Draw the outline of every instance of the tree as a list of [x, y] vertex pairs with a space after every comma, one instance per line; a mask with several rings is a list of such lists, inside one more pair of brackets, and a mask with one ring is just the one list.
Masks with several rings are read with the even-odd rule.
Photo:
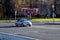
[[12, 5], [12, 0], [4, 0], [4, 15], [8, 17], [12, 16], [14, 11], [13, 6], [15, 5]]

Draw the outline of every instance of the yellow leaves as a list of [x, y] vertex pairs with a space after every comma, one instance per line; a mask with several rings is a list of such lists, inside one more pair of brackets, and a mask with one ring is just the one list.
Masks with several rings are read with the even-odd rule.
[[[21, 9], [19, 8], [26, 6], [24, 7], [28, 7], [29, 6], [29, 2], [24, 4], [22, 4], [26, 1], [19, 0], [15, 0], [15, 8], [17, 9]], [[20, 4], [20, 2], [21, 2], [21, 3]]]

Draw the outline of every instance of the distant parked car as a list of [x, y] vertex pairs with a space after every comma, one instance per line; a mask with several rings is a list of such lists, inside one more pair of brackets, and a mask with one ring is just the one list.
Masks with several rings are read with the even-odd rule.
[[32, 26], [32, 22], [31, 22], [28, 20], [24, 18], [19, 18], [21, 19], [17, 19], [15, 23], [16, 26], [26, 27], [27, 26], [31, 27]]

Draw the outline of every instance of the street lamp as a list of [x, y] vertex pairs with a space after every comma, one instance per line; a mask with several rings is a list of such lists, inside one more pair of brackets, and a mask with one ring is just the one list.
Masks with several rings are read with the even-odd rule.
[[55, 12], [56, 8], [55, 10], [55, 0], [53, 0], [52, 8], [53, 12], [52, 16], [53, 20], [53, 24], [54, 23], [54, 19], [56, 15]]
[[53, 15], [52, 13], [53, 22], [54, 24], [54, 19], [56, 15], [55, 12], [55, 8], [54, 4], [52, 5]]

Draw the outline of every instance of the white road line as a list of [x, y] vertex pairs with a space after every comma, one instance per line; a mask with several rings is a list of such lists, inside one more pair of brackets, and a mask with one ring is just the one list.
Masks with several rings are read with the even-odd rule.
[[13, 36], [24, 37], [22, 38], [27, 38], [35, 40], [41, 40], [39, 39], [33, 38], [25, 36], [17, 35], [16, 35], [9, 33], [0, 32], [0, 34], [5, 34]]

